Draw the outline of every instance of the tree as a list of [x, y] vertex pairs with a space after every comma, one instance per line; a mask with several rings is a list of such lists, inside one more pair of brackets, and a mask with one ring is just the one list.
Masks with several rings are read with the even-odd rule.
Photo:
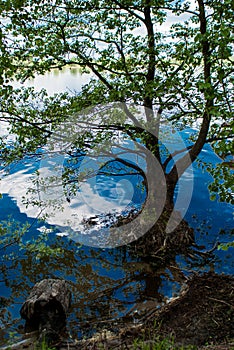
[[[170, 217], [173, 211], [173, 195], [178, 181], [189, 165], [195, 161], [206, 143], [211, 143], [218, 153], [225, 156], [231, 154], [232, 148], [231, 142], [233, 123], [231, 119], [233, 106], [233, 102], [231, 94], [233, 66], [232, 35], [232, 8], [231, 1], [220, 2], [214, 0], [189, 2], [166, 0], [152, 1], [148, 0], [140, 1], [83, 1], [73, 0], [23, 1], [1, 1], [1, 78], [2, 86], [0, 119], [9, 123], [11, 132], [17, 135], [14, 147], [9, 149], [2, 137], [2, 158], [6, 161], [21, 158], [26, 154], [35, 152], [56, 130], [58, 124], [66, 122], [68, 116], [80, 113], [78, 123], [81, 130], [85, 117], [86, 128], [73, 145], [73, 152], [70, 152], [74, 159], [78, 148], [85, 153], [96, 150], [100, 142], [107, 144], [121, 132], [122, 137], [128, 137], [135, 144], [141, 139], [133, 152], [143, 154], [146, 161], [147, 179], [146, 190], [150, 208], [155, 210], [146, 214], [154, 217], [162, 209], [157, 207], [158, 203], [164, 203], [161, 217], [163, 222]], [[90, 71], [93, 77], [77, 96], [58, 95], [49, 98], [44, 90], [37, 94], [31, 89], [14, 89], [11, 82], [15, 79], [21, 81], [57, 67], [61, 68], [68, 65], [78, 65], [83, 72]], [[192, 134], [185, 146], [172, 152], [162, 148], [160, 133], [166, 122], [170, 122], [170, 128], [181, 128], [196, 125], [197, 131]], [[111, 105], [111, 111], [107, 119], [103, 110], [96, 116], [94, 112], [96, 105]], [[174, 16], [178, 19], [165, 34], [161, 26]], [[142, 173], [140, 169], [118, 157], [118, 161], [125, 166], [133, 168], [133, 172]], [[224, 186], [223, 198], [233, 201], [229, 188]], [[224, 181], [230, 182], [230, 163], [225, 171]], [[159, 168], [158, 164], [162, 170], [165, 181], [155, 176]], [[72, 182], [68, 168], [64, 176], [65, 182]], [[134, 105], [141, 106], [140, 116]], [[93, 107], [90, 111], [82, 114], [83, 109]], [[165, 194], [165, 198], [159, 200], [161, 192]], [[105, 152], [111, 151], [106, 145]], [[162, 232], [167, 228], [163, 225]]]

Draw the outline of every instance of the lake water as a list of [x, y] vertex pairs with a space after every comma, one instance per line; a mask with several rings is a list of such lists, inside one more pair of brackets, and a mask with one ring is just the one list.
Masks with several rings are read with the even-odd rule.
[[[27, 224], [23, 238], [23, 243], [28, 245], [28, 250], [21, 249], [17, 242], [5, 248], [0, 247], [2, 255], [2, 264], [0, 282], [0, 327], [0, 345], [7, 344], [10, 332], [21, 334], [24, 322], [20, 320], [19, 311], [22, 303], [26, 298], [32, 285], [43, 278], [63, 278], [69, 281], [73, 294], [72, 308], [68, 320], [68, 326], [71, 337], [75, 338], [89, 335], [100, 327], [105, 325], [115, 331], [118, 321], [122, 322], [130, 317], [133, 322], [137, 322], [132, 315], [134, 310], [141, 312], [161, 305], [178, 292], [183, 280], [182, 275], [186, 276], [195, 270], [202, 271], [213, 269], [217, 272], [234, 274], [233, 247], [226, 251], [215, 250], [213, 259], [206, 265], [201, 265], [196, 261], [179, 256], [169, 266], [159, 267], [130, 256], [124, 247], [118, 247], [114, 249], [107, 249], [82, 245], [63, 234], [57, 229], [55, 224], [38, 220], [37, 213], [33, 210], [26, 209], [21, 200], [26, 194], [26, 184], [39, 164], [34, 159], [26, 159], [17, 164], [12, 164], [9, 174], [3, 175], [0, 184], [0, 192], [4, 196], [0, 200], [0, 220], [5, 221], [5, 225], [8, 231], [20, 231]], [[204, 251], [211, 249], [218, 242], [227, 242], [232, 239], [231, 232], [233, 228], [233, 208], [230, 204], [210, 201], [207, 185], [213, 180], [206, 170], [194, 164], [193, 168], [188, 169], [181, 180], [183, 189], [190, 183], [192, 175], [194, 180], [194, 189], [185, 218], [194, 229], [197, 244], [203, 247]], [[44, 77], [38, 77], [33, 81], [26, 82], [30, 85], [34, 85], [36, 89], [46, 88], [50, 94], [56, 92], [80, 90], [80, 85], [88, 81], [89, 75], [81, 76], [77, 70], [67, 70], [49, 73]], [[198, 159], [215, 164], [221, 161], [214, 153], [211, 147], [207, 145]], [[135, 191], [134, 204], [139, 206], [144, 200], [144, 194]], [[39, 253], [38, 245], [44, 246], [44, 254]], [[50, 231], [48, 242], [42, 232]], [[113, 184], [108, 183], [107, 188], [108, 196], [110, 196], [110, 188]], [[51, 253], [49, 247], [61, 249]]]

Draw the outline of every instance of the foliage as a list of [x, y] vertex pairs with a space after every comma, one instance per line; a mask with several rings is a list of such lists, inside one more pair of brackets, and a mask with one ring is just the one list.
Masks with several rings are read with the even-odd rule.
[[141, 341], [136, 339], [134, 342], [133, 347], [130, 349], [139, 350], [196, 350], [196, 347], [192, 345], [183, 346], [177, 345], [174, 343], [173, 339], [166, 339], [168, 338], [163, 339], [159, 339], [159, 337], [153, 337], [153, 339], [147, 342], [148, 341]]
[[[146, 160], [148, 170], [156, 180], [152, 159], [159, 164], [164, 173], [168, 194], [168, 201], [172, 198], [177, 181], [191, 162], [196, 160], [205, 143], [209, 142], [223, 159], [232, 153], [233, 124], [232, 120], [233, 100], [231, 93], [233, 85], [233, 70], [232, 1], [221, 2], [216, 0], [203, 1], [151, 0], [134, 1], [126, 0], [90, 0], [45, 0], [0, 0], [0, 46], [1, 50], [0, 63], [1, 94], [0, 92], [0, 125], [7, 124], [7, 133], [0, 136], [0, 150], [1, 167], [25, 157], [41, 156], [43, 147], [59, 125], [74, 116], [80, 131], [86, 122], [86, 128], [72, 144], [68, 152], [74, 162], [74, 170], [79, 161], [76, 150], [81, 150], [85, 154], [97, 150], [100, 143], [105, 145], [103, 152], [108, 152], [110, 140], [114, 143], [119, 136], [121, 141], [128, 138], [135, 144], [140, 140], [140, 144], [130, 152], [143, 155]], [[74, 95], [66, 93], [49, 96], [45, 90], [38, 92], [24, 86], [25, 80], [56, 68], [61, 69], [66, 66], [80, 67], [81, 71], [91, 73], [90, 82]], [[190, 127], [195, 129], [184, 149], [176, 149], [174, 154], [161, 148], [160, 138], [166, 122], [170, 122], [172, 126], [168, 133], [168, 139], [175, 129]], [[211, 189], [213, 198], [219, 191], [219, 199], [233, 201], [230, 190], [231, 178], [231, 167], [224, 167], [221, 163], [220, 168], [209, 168], [214, 176], [214, 183]], [[110, 105], [121, 102], [123, 107], [122, 114], [116, 112], [108, 116], [108, 121], [103, 112], [101, 121], [88, 111], [95, 111], [96, 106]], [[39, 261], [50, 254], [47, 244], [37, 240], [27, 246], [35, 259], [39, 255]], [[77, 190], [72, 171], [68, 166], [63, 176], [66, 195]], [[128, 108], [129, 103], [142, 107], [140, 117], [134, 108]], [[81, 181], [91, 175], [84, 171], [79, 174]], [[139, 174], [141, 169], [135, 167], [132, 171]], [[41, 256], [36, 248], [39, 243]], [[152, 157], [148, 157], [147, 149]], [[9, 134], [15, 137], [9, 139]]]
[[[193, 162], [206, 142], [210, 142], [225, 155], [230, 154], [230, 147], [225, 141], [233, 136], [231, 120], [233, 105], [231, 94], [233, 66], [232, 38], [232, 10], [231, 1], [220, 2], [215, 0], [190, 2], [184, 2], [167, 0], [159, 1], [111, 1], [107, 0], [97, 1], [61, 0], [49, 1], [1, 1], [1, 83], [1, 120], [9, 122], [11, 132], [17, 135], [13, 150], [6, 146], [6, 140], [2, 137], [2, 158], [11, 161], [37, 149], [51, 133], [56, 125], [73, 113], [90, 106], [113, 101], [132, 102], [155, 110], [157, 115], [162, 115], [178, 126], [197, 126], [198, 132], [187, 152], [170, 171], [167, 178], [168, 182], [176, 182], [188, 165], [188, 154]], [[58, 95], [49, 98], [44, 90], [38, 93], [26, 88], [13, 89], [13, 79], [23, 82], [27, 79], [46, 72], [56, 67], [61, 68], [70, 64], [79, 66], [84, 72], [91, 71], [93, 78], [76, 96]], [[134, 140], [137, 135], [149, 150], [162, 162], [158, 149], [158, 138], [157, 117], [146, 111], [146, 119], [155, 132], [154, 137], [134, 127], [130, 131], [126, 124], [114, 119], [116, 129], [125, 130], [130, 138]], [[101, 130], [108, 140], [113, 135], [110, 126]], [[174, 23], [164, 32], [164, 26], [172, 19]], [[79, 140], [81, 149], [85, 144], [84, 140]]]
[[209, 185], [210, 192], [210, 196], [212, 200], [218, 199], [223, 202], [227, 201], [231, 203], [232, 204], [234, 204], [234, 200], [233, 196], [234, 190], [234, 186], [232, 178], [233, 176], [232, 162], [223, 162], [221, 163], [216, 165], [216, 167], [211, 170], [214, 177], [214, 181]]
[[41, 344], [37, 344], [35, 347], [35, 350], [55, 350], [55, 348], [48, 345], [48, 344], [44, 338], [40, 343]]
[[[128, 345], [128, 349], [135, 350], [195, 350], [198, 348], [197, 347], [190, 345], [185, 346], [179, 345], [177, 345], [172, 341], [166, 338], [162, 340], [156, 339], [151, 340], [147, 341], [142, 341], [137, 339], [135, 340], [134, 341], [132, 345]], [[97, 349], [100, 350], [105, 349], [105, 346], [97, 344]], [[120, 350], [121, 346], [121, 344], [119, 348]]]
[[234, 248], [234, 241], [232, 242], [231, 242], [219, 244], [218, 249], [225, 250], [227, 250], [232, 247]]

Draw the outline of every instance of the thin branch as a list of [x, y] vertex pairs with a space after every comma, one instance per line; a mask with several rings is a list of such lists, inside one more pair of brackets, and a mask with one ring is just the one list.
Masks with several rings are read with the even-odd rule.
[[[182, 9], [180, 10], [179, 8], [167, 7], [164, 6], [160, 7], [160, 10], [169, 10], [173, 12], [180, 11], [184, 13], [188, 13], [196, 16], [199, 17], [199, 13], [196, 12], [191, 10], [186, 10]], [[159, 8], [158, 6], [157, 8]]]
[[113, 90], [114, 89], [113, 87], [103, 75], [94, 67], [94, 63], [93, 63], [86, 57], [78, 51], [71, 49], [69, 44], [68, 44], [66, 39], [66, 35], [64, 31], [64, 27], [62, 26], [60, 26], [62, 37], [64, 44], [65, 47], [69, 47], [69, 51], [72, 53], [75, 53], [83, 62], [85, 64], [89, 67], [92, 71], [100, 80], [100, 81], [104, 83], [109, 90]]
[[27, 119], [20, 116], [16, 113], [14, 112], [10, 112], [6, 110], [0, 110], [0, 113], [6, 113], [10, 115], [10, 117], [4, 116], [0, 116], [0, 120], [4, 120], [10, 122], [15, 122], [19, 121], [29, 125], [32, 126], [40, 131], [48, 133], [50, 136], [51, 132], [51, 131], [47, 129], [41, 127], [38, 125], [48, 125], [49, 121], [39, 122], [34, 122], [27, 120]]
[[145, 19], [133, 11], [130, 6], [125, 6], [120, 2], [117, 0], [112, 0], [112, 2], [118, 5], [120, 9], [122, 9], [126, 11], [131, 15], [138, 19], [142, 22], [145, 23]]
[[221, 303], [222, 303], [228, 306], [233, 309], [234, 309], [234, 305], [232, 305], [223, 300], [217, 299], [212, 297], [208, 297], [208, 299]]
[[[201, 151], [206, 141], [209, 130], [212, 115], [210, 111], [214, 105], [214, 98], [210, 91], [207, 91], [207, 96], [205, 99], [205, 105], [203, 113], [203, 119], [201, 127], [196, 141], [193, 146], [187, 154], [183, 157], [178, 160], [174, 166], [169, 174], [168, 178], [175, 184], [180, 176], [182, 175], [185, 170], [197, 157]], [[199, 7], [200, 31], [203, 38], [201, 45], [202, 45], [202, 54], [204, 67], [203, 70], [204, 82], [208, 84], [209, 88], [213, 89], [211, 78], [211, 67], [210, 48], [210, 44], [206, 35], [207, 33], [207, 23], [205, 11], [205, 6], [203, 0], [197, 0]]]

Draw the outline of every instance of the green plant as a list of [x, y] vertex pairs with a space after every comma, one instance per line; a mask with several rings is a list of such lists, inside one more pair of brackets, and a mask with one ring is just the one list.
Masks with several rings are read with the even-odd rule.
[[196, 350], [196, 347], [192, 345], [185, 346], [181, 345], [176, 345], [173, 339], [171, 338], [167, 338], [161, 339], [160, 337], [156, 337], [151, 340], [145, 340], [135, 339], [132, 346], [132, 350]]
[[50, 347], [44, 338], [40, 343], [35, 345], [34, 350], [55, 350], [55, 348], [54, 347]]

